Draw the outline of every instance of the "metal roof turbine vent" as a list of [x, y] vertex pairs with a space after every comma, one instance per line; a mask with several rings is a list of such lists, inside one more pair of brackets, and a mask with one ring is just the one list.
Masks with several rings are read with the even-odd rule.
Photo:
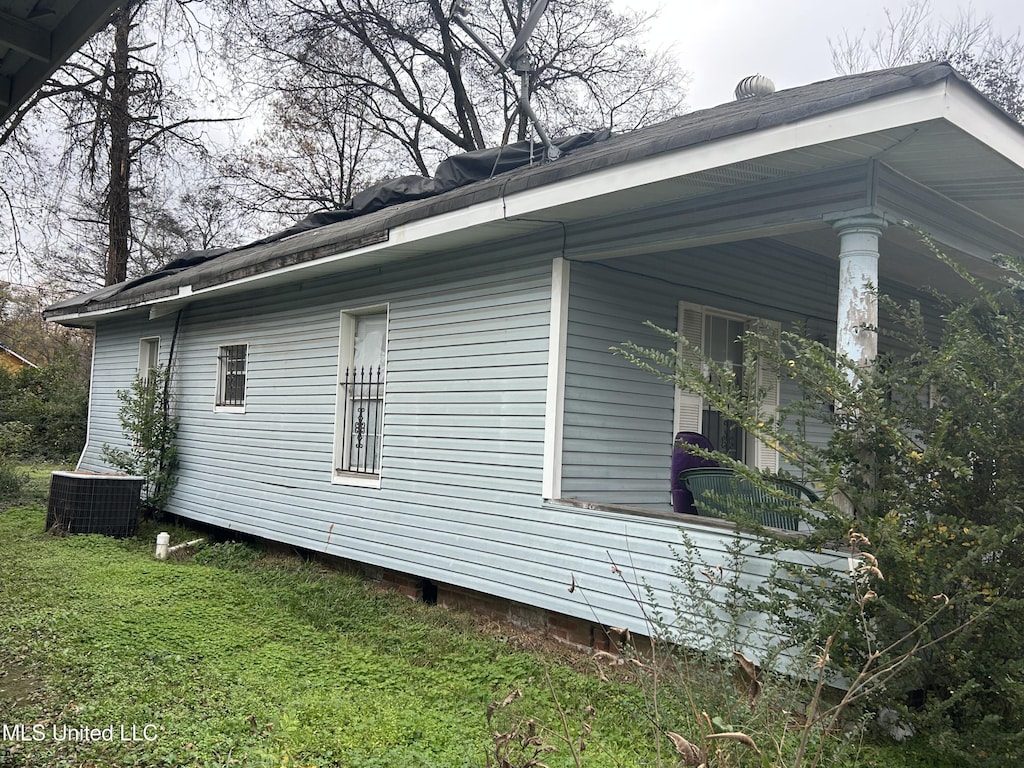
[[735, 89], [735, 96], [736, 100], [742, 100], [750, 98], [769, 95], [775, 93], [775, 84], [767, 77], [760, 74], [756, 74], [744, 78], [738, 84]]

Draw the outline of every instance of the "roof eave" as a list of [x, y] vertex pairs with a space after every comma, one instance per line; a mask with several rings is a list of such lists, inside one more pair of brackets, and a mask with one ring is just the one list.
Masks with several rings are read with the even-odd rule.
[[0, 103], [0, 125], [9, 118], [42, 87], [49, 77], [95, 33], [105, 25], [122, 0], [80, 0], [74, 2], [66, 15], [53, 30], [40, 29], [49, 42], [49, 54], [43, 57], [32, 57], [8, 78], [9, 92], [6, 96], [5, 103]]
[[[194, 290], [192, 285], [180, 286], [179, 295], [63, 314], [47, 314], [47, 320], [67, 324], [89, 322], [127, 309], [173, 301], [178, 304], [214, 294], [296, 279], [312, 270], [339, 271], [393, 257], [398, 251], [405, 257], [420, 255], [457, 238], [483, 240], [501, 225], [518, 221], [521, 228], [550, 226], [560, 214], [577, 216], [569, 209], [585, 207], [588, 201], [724, 166], [848, 138], [941, 119], [950, 122], [1024, 169], [1024, 129], [956, 77], [946, 77], [922, 86], [907, 88], [795, 121], [736, 134], [593, 170], [534, 187], [528, 174], [510, 177], [499, 197], [430, 217], [408, 221], [388, 229], [385, 241], [259, 273]], [[544, 216], [552, 221], [537, 221]]]

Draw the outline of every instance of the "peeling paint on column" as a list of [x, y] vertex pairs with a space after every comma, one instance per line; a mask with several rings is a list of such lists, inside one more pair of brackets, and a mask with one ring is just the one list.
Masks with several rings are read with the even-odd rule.
[[[861, 368], [871, 365], [878, 353], [877, 325], [878, 321], [878, 241], [886, 223], [878, 217], [858, 217], [837, 221], [834, 226], [840, 237], [840, 266], [837, 317], [837, 352], [850, 358]], [[856, 377], [851, 371], [851, 379]]]

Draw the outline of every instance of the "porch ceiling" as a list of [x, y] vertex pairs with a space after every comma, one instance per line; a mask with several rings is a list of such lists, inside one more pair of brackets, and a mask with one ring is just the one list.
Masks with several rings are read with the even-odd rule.
[[48, 77], [98, 29], [103, 25], [121, 1], [115, 0], [0, 0], [0, 124], [5, 121], [42, 86]]
[[932, 189], [959, 204], [976, 211], [994, 222], [1020, 233], [1024, 232], [1024, 169], [959, 128], [943, 121], [935, 121], [919, 128], [916, 134], [889, 148], [879, 156], [886, 164], [908, 177]]
[[[837, 258], [839, 241], [823, 208], [832, 206], [836, 213], [875, 209], [894, 221], [906, 221], [930, 233], [943, 250], [955, 258], [968, 261], [976, 275], [992, 278], [1000, 272], [989, 260], [994, 253], [1007, 252], [1024, 256], [1024, 169], [976, 137], [945, 120], [937, 119], [913, 125], [896, 127], [811, 146], [783, 151], [633, 188], [559, 208], [559, 215], [580, 220], [583, 241], [571, 255], [579, 259], [606, 258], [754, 238], [774, 238], [826, 258]], [[950, 269], [937, 265], [916, 230], [891, 225], [882, 236], [881, 278], [916, 287], [926, 285], [954, 293], [963, 284]], [[603, 233], [632, 220], [639, 233], [627, 242], [612, 243]], [[859, 165], [867, 170], [874, 160], [883, 178], [850, 179], [847, 170]], [[652, 224], [658, 218], [678, 216], [679, 226], [674, 233]], [[895, 179], [905, 189], [877, 191]], [[837, 177], [827, 190], [821, 180], [833, 174]], [[720, 220], [724, 226], [717, 230], [708, 223]], [[802, 201], [798, 191], [802, 183], [806, 186]], [[726, 216], [732, 217], [733, 227], [726, 226]]]
[[[926, 123], [889, 129], [803, 148], [789, 150], [660, 181], [563, 206], [557, 210], [569, 220], [600, 220], [665, 205], [667, 201], [686, 201], [771, 180], [788, 178], [871, 160], [878, 160], [909, 179], [927, 187], [951, 201], [1024, 238], [1024, 169], [966, 132], [941, 120], [934, 120]], [[794, 222], [794, 230], [803, 228]]]

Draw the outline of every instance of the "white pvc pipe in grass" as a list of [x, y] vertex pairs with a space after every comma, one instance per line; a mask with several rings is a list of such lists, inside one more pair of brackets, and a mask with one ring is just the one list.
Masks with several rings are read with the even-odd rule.
[[169, 532], [160, 532], [157, 537], [155, 552], [155, 558], [158, 560], [166, 560], [169, 554], [181, 549], [199, 544], [204, 542], [206, 538], [199, 538], [192, 540], [173, 546], [169, 546], [170, 540]]

